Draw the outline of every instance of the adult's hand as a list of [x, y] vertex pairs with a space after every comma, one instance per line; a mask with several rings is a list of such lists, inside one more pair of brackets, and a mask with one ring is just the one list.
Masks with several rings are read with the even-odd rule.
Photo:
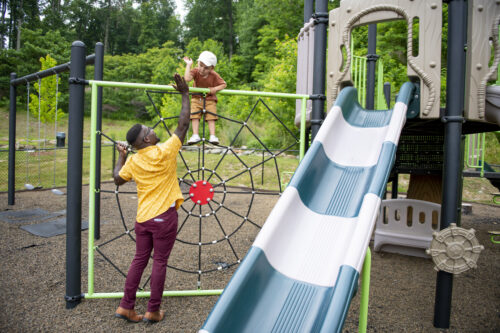
[[118, 142], [117, 141], [116, 148], [117, 150], [121, 156], [126, 156], [128, 152], [127, 147], [124, 143]]
[[186, 82], [184, 78], [182, 77], [177, 73], [175, 73], [174, 76], [175, 85], [174, 83], [173, 86], [176, 90], [182, 94], [187, 94], [189, 91], [189, 87]]

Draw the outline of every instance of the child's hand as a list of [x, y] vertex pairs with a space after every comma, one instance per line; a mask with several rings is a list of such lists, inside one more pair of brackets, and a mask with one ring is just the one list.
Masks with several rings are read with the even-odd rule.
[[215, 87], [210, 87], [209, 90], [210, 90], [210, 94], [214, 95], [218, 92], [217, 91]]
[[192, 59], [188, 57], [184, 57], [183, 60], [184, 60], [186, 64], [191, 66], [193, 64], [193, 60]]

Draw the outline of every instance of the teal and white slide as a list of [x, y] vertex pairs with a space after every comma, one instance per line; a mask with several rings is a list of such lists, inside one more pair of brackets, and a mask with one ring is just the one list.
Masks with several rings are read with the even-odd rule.
[[357, 92], [353, 87], [347, 87], [342, 90], [307, 153], [297, 169], [288, 186], [272, 211], [249, 251], [222, 294], [199, 332], [204, 333], [227, 332], [341, 332], [351, 301], [357, 288], [358, 280], [377, 216], [388, 177], [393, 164], [400, 134], [405, 122], [408, 105], [413, 94], [414, 85], [406, 82], [400, 91], [393, 110], [365, 110], [357, 103]]

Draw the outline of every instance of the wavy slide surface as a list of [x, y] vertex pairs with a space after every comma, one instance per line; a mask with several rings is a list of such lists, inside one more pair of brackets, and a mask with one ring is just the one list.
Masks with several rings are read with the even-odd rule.
[[394, 162], [397, 143], [406, 118], [406, 112], [413, 90], [412, 83], [405, 83], [400, 91], [394, 110], [366, 111], [357, 103], [357, 94], [355, 88], [349, 87], [343, 89], [307, 153], [297, 169], [290, 183], [273, 209], [249, 251], [222, 294], [199, 332], [204, 333], [227, 332], [341, 332], [353, 296], [356, 290], [359, 276], [390, 171]]

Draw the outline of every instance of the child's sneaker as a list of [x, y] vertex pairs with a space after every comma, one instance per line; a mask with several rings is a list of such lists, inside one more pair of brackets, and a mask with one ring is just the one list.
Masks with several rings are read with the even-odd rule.
[[201, 141], [201, 139], [199, 135], [197, 134], [193, 134], [188, 141], [188, 144], [191, 145], [195, 144]]
[[213, 144], [218, 145], [219, 143], [219, 139], [214, 135], [210, 135], [209, 142]]

